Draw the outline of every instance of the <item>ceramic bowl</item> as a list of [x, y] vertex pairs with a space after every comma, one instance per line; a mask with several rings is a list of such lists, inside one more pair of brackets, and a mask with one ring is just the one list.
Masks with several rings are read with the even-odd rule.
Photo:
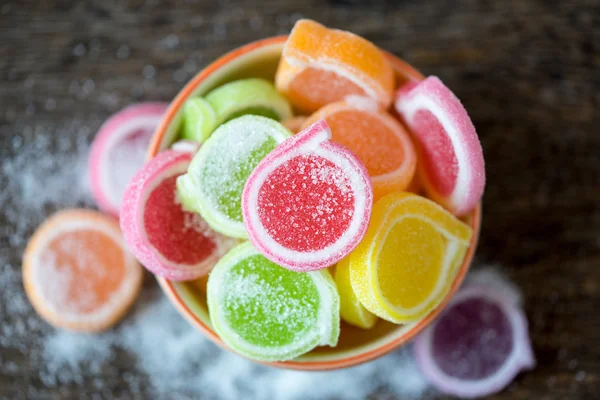
[[[447, 296], [437, 308], [418, 322], [405, 325], [396, 325], [380, 320], [373, 329], [365, 330], [342, 323], [340, 339], [336, 347], [320, 347], [292, 361], [264, 363], [271, 366], [301, 370], [330, 370], [348, 367], [375, 359], [401, 347], [431, 323], [441, 311], [459, 288], [471, 264], [473, 255], [477, 247], [481, 218], [480, 204], [465, 220], [473, 228], [473, 235], [469, 249]], [[245, 45], [223, 56], [198, 73], [180, 92], [171, 103], [149, 146], [148, 155], [150, 159], [161, 151], [168, 148], [176, 138], [180, 126], [183, 105], [187, 99], [193, 96], [206, 94], [210, 90], [227, 82], [241, 78], [260, 77], [273, 81], [276, 70], [286, 38], [286, 35], [262, 40]], [[174, 282], [158, 277], [160, 286], [177, 310], [196, 328], [209, 339], [223, 348], [228, 348], [213, 330], [208, 312], [205, 293], [206, 279], [190, 282]], [[410, 81], [419, 81], [424, 78], [418, 71], [392, 54], [386, 53], [393, 65], [396, 73], [398, 86]]]

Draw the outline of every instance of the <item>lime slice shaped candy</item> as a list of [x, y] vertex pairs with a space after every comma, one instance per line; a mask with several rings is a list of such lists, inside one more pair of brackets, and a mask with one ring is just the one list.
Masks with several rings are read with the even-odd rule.
[[338, 340], [340, 327], [339, 300], [335, 284], [327, 270], [305, 273], [299, 273], [288, 270], [270, 261], [259, 253], [248, 241], [232, 249], [217, 263], [209, 277], [207, 289], [208, 305], [212, 323], [216, 332], [229, 347], [243, 356], [261, 361], [283, 361], [293, 359], [320, 345], [336, 346]]
[[183, 109], [183, 125], [181, 134], [182, 138], [191, 140], [202, 143], [207, 139], [217, 126], [217, 116], [214, 109], [212, 107], [207, 101], [200, 97], [193, 97], [185, 102]]
[[243, 115], [250, 114], [264, 116], [279, 121], [286, 120], [292, 116], [292, 111], [287, 99], [278, 92], [271, 83], [263, 79], [251, 78], [231, 82], [212, 90], [205, 97], [215, 111], [217, 116], [217, 125], [219, 125]]
[[247, 237], [242, 218], [241, 197], [245, 182], [252, 171], [261, 160], [280, 143], [291, 136], [290, 132], [279, 123], [271, 119], [259, 116], [247, 115], [235, 119], [219, 127], [202, 146], [194, 158], [186, 174], [178, 178], [177, 185], [179, 197], [186, 209], [199, 212], [209, 225], [215, 230], [231, 237], [243, 238]]

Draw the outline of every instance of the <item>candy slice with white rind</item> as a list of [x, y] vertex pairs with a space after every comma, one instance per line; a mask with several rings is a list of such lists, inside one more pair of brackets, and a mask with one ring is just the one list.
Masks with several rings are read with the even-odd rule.
[[467, 286], [458, 293], [440, 317], [416, 339], [414, 349], [419, 367], [432, 384], [445, 393], [466, 398], [480, 398], [496, 393], [506, 387], [520, 371], [530, 369], [536, 365], [528, 333], [526, 317], [514, 299], [507, 296], [506, 292], [492, 286]]
[[398, 91], [395, 106], [412, 133], [418, 153], [418, 168], [420, 177], [430, 197], [458, 216], [464, 216], [476, 206], [483, 194], [485, 183], [485, 169], [481, 145], [473, 124], [460, 100], [436, 77], [432, 76], [419, 83], [406, 85]]
[[222, 258], [210, 274], [207, 287], [208, 306], [212, 323], [216, 332], [229, 347], [240, 354], [259, 361], [283, 361], [292, 359], [311, 350], [316, 346], [323, 345], [336, 346], [340, 328], [339, 311], [339, 298], [332, 278], [327, 270], [301, 274], [292, 272], [273, 263], [260, 254], [248, 241], [235, 247]]

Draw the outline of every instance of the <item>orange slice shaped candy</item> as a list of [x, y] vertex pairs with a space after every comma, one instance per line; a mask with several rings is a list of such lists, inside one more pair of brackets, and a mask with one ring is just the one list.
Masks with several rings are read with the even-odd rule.
[[376, 101], [386, 108], [391, 104], [395, 83], [392, 65], [382, 52], [372, 43], [352, 33], [328, 28], [314, 21], [308, 20], [299, 20], [295, 25], [284, 48], [276, 76], [276, 88], [283, 93], [297, 110], [310, 114], [328, 103], [342, 100], [349, 95], [366, 96]]

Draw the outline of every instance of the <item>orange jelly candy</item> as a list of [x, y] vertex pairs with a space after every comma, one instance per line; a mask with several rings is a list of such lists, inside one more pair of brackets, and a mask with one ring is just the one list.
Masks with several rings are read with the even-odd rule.
[[386, 108], [391, 104], [395, 82], [394, 72], [391, 64], [384, 54], [372, 43], [352, 33], [328, 28], [314, 21], [308, 20], [299, 20], [295, 25], [284, 48], [276, 76], [276, 88], [283, 93], [298, 111], [312, 113], [327, 104], [345, 99], [349, 94], [369, 97]]

